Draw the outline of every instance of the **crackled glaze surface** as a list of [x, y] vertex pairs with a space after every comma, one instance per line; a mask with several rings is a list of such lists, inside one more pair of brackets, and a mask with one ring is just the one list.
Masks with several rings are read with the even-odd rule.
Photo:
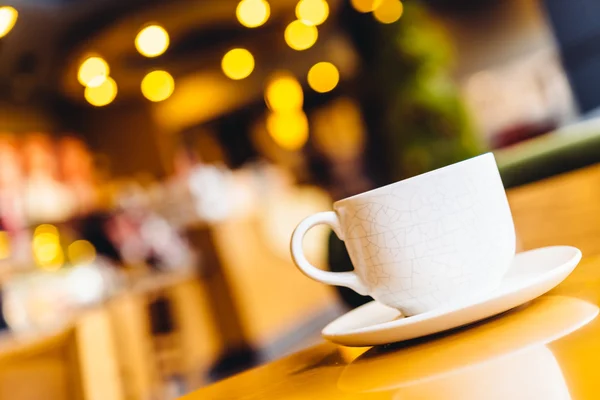
[[490, 290], [499, 283], [515, 253], [515, 236], [510, 210], [493, 155], [487, 154], [457, 164], [337, 202], [334, 208], [340, 219], [344, 240], [357, 274], [371, 296], [382, 303], [397, 308], [410, 315], [419, 313]]

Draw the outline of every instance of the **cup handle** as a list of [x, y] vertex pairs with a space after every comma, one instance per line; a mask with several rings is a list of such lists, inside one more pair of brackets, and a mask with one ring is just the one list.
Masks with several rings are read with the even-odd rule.
[[313, 227], [320, 224], [325, 224], [331, 227], [338, 237], [343, 240], [339, 221], [335, 212], [330, 211], [317, 213], [306, 218], [297, 226], [292, 235], [290, 246], [291, 256], [296, 266], [308, 277], [320, 282], [331, 285], [347, 287], [362, 295], [367, 295], [367, 289], [359, 279], [355, 272], [332, 272], [322, 270], [310, 264], [305, 257], [302, 245], [305, 234]]

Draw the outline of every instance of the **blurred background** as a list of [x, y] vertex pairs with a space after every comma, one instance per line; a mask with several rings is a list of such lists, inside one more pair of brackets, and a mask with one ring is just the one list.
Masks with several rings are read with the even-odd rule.
[[[320, 329], [332, 318], [368, 300], [347, 290], [327, 287], [303, 277], [291, 263], [287, 245], [293, 228], [305, 215], [329, 209], [335, 200], [493, 150], [507, 189], [600, 161], [600, 24], [600, 4], [595, 0], [189, 0], [18, 0], [0, 5], [0, 399], [173, 399], [207, 384], [318, 342]], [[305, 240], [305, 250], [314, 264], [337, 271], [352, 269], [342, 244], [329, 231], [314, 229]]]

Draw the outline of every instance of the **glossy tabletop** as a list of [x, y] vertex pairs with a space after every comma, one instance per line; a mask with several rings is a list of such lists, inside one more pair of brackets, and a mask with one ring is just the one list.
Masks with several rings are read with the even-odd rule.
[[540, 399], [600, 399], [600, 317], [597, 317], [600, 304], [600, 165], [589, 168], [511, 190], [509, 197], [521, 250], [525, 250], [549, 245], [573, 245], [583, 250], [583, 260], [567, 280], [547, 294], [525, 305], [496, 317], [449, 332], [393, 345], [368, 348], [349, 348], [325, 343], [207, 387], [187, 396], [185, 400], [228, 399]]

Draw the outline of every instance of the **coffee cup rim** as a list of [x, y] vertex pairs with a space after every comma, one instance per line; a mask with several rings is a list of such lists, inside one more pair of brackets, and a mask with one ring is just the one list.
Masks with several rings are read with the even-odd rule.
[[487, 152], [477, 156], [466, 159], [465, 160], [442, 167], [417, 175], [391, 183], [386, 185], [363, 192], [338, 200], [332, 204], [335, 210], [341, 204], [358, 198], [363, 196], [376, 194], [378, 192], [400, 183], [405, 183], [426, 176], [432, 175], [439, 172], [443, 170], [451, 169], [470, 162], [480, 159], [492, 158], [496, 164], [494, 153], [492, 152]]

